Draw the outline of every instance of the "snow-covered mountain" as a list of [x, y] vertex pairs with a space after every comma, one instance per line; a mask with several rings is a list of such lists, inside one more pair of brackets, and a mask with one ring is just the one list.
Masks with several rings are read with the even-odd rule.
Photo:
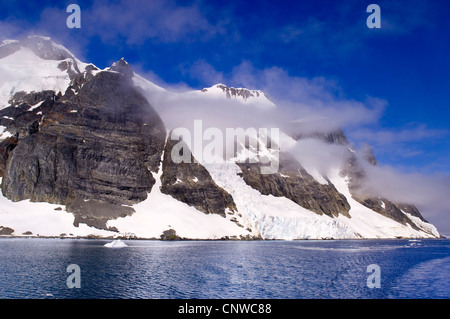
[[[271, 157], [271, 143], [258, 135], [255, 148], [242, 146], [233, 156], [216, 162], [203, 161], [193, 157], [191, 162], [176, 163], [171, 156], [180, 141], [171, 139], [171, 131], [180, 125], [190, 128], [194, 119], [205, 119], [205, 123], [215, 124], [218, 118], [226, 127], [236, 121], [235, 114], [241, 115], [251, 127], [259, 114], [277, 114], [277, 106], [261, 91], [216, 84], [209, 88], [180, 93], [171, 92], [137, 75], [123, 58], [104, 70], [78, 60], [70, 51], [47, 38], [35, 36], [19, 40], [5, 40], [0, 46], [0, 174], [2, 181], [0, 199], [0, 235], [31, 236], [134, 236], [142, 238], [159, 238], [169, 230], [172, 237], [211, 239], [227, 238], [298, 239], [353, 238], [440, 237], [437, 229], [425, 220], [414, 206], [380, 197], [365, 190], [366, 165], [378, 165], [375, 157], [369, 148], [357, 152], [348, 142], [342, 130], [308, 132], [294, 129], [302, 124], [294, 121], [281, 130], [278, 142], [279, 168], [274, 174], [261, 174], [262, 163], [249, 161], [264, 154]], [[325, 158], [325, 164], [318, 165], [317, 158]], [[298, 149], [311, 151], [306, 154]]]
[[220, 83], [208, 88], [204, 88], [199, 91], [202, 95], [206, 95], [213, 98], [223, 99], [225, 97], [228, 99], [235, 99], [239, 101], [244, 104], [248, 104], [258, 108], [273, 108], [277, 106], [269, 99], [266, 93], [260, 90], [251, 90], [244, 88], [238, 88], [228, 87], [225, 85]]
[[64, 47], [53, 42], [48, 37], [30, 36], [20, 41], [14, 40], [4, 40], [0, 45], [0, 109], [8, 105], [8, 100], [16, 93], [20, 91], [30, 92], [32, 91], [39, 92], [45, 90], [52, 90], [58, 92], [64, 92], [69, 85], [72, 78], [77, 74], [84, 71], [88, 65], [80, 61]]

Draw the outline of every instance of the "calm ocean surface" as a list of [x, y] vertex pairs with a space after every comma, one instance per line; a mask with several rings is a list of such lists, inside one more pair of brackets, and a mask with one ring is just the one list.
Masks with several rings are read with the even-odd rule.
[[[0, 298], [203, 298], [378, 298], [450, 298], [450, 239], [412, 241], [406, 240], [346, 240], [324, 241], [205, 241], [168, 242], [156, 241], [124, 241], [129, 247], [117, 248], [103, 247], [109, 240], [4, 238], [0, 242]], [[367, 288], [367, 278], [372, 274], [367, 272], [367, 266], [372, 264], [379, 265], [381, 288]], [[80, 288], [68, 289], [67, 278], [72, 274], [67, 272], [69, 264], [77, 264], [80, 268]]]

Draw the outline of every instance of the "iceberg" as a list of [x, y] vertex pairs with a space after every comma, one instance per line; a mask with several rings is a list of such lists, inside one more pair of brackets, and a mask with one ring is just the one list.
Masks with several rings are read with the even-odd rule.
[[112, 248], [118, 248], [127, 247], [127, 246], [122, 240], [118, 239], [104, 245], [105, 247]]

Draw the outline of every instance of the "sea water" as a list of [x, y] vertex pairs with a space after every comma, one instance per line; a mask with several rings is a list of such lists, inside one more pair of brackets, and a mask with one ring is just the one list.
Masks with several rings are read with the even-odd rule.
[[[127, 240], [118, 248], [110, 248], [104, 245], [111, 241], [95, 239], [64, 239], [2, 238], [0, 242], [0, 298], [197, 298], [289, 298], [450, 298], [450, 239], [431, 240], [335, 240], [313, 241], [159, 241]], [[72, 280], [78, 281], [73, 286], [68, 283]]]

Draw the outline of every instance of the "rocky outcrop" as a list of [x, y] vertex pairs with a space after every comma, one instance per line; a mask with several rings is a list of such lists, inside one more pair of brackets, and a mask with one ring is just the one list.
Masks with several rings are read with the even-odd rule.
[[[355, 154], [351, 152], [348, 153], [348, 158], [340, 174], [348, 179], [349, 190], [352, 196], [356, 201], [378, 213], [384, 216], [392, 219], [404, 225], [409, 224], [413, 229], [420, 230], [416, 225], [404, 212], [405, 212], [419, 218], [426, 223], [426, 220], [425, 220], [414, 205], [405, 203], [395, 203], [388, 199], [380, 196], [372, 190], [367, 188], [367, 175], [363, 164]], [[375, 166], [377, 165], [377, 161], [370, 146], [365, 145], [362, 150], [361, 158], [368, 163]]]
[[30, 49], [38, 56], [43, 59], [48, 60], [61, 60], [70, 59], [75, 60], [75, 58], [67, 49], [62, 46], [56, 45], [50, 38], [39, 36], [29, 36], [20, 40], [20, 44]]
[[0, 226], [0, 236], [2, 235], [7, 236], [12, 235], [14, 233], [14, 229], [13, 229], [9, 227]]
[[363, 159], [368, 163], [374, 166], [378, 166], [378, 162], [375, 156], [372, 148], [368, 143], [364, 143], [362, 147], [360, 152]]
[[[222, 90], [225, 94], [227, 98], [235, 98], [239, 97], [245, 100], [246, 100], [252, 97], [258, 97], [263, 96], [268, 99], [267, 95], [263, 92], [258, 90], [251, 90], [244, 88], [238, 88], [228, 87], [222, 84], [218, 84], [214, 86]], [[208, 89], [207, 90], [206, 88], [201, 91], [206, 92]]]
[[300, 163], [287, 153], [280, 153], [280, 161], [278, 173], [274, 174], [260, 174], [261, 165], [258, 163], [244, 163], [238, 164], [242, 172], [240, 175], [248, 185], [259, 191], [264, 195], [271, 195], [279, 197], [283, 196], [293, 201], [299, 205], [320, 215], [324, 214], [332, 217], [336, 217], [340, 214], [350, 217], [349, 213], [350, 207], [344, 195], [340, 194], [329, 180], [327, 184], [322, 184], [318, 182], [302, 167]]
[[181, 240], [182, 238], [178, 236], [175, 230], [173, 229], [170, 229], [163, 231], [164, 232], [160, 235], [160, 239], [166, 241], [168, 241]]
[[223, 90], [227, 97], [227, 98], [236, 97], [241, 97], [245, 100], [249, 98], [250, 97], [259, 97], [260, 93], [261, 92], [255, 91], [251, 92], [251, 91], [247, 89], [237, 88], [239, 89], [234, 88], [230, 88], [224, 85], [223, 85], [218, 84], [217, 87]]
[[104, 71], [94, 75], [90, 73], [76, 78], [63, 96], [49, 92], [15, 95], [13, 105], [0, 111], [1, 122], [13, 136], [0, 144], [3, 159], [0, 163], [3, 176], [2, 191], [5, 196], [14, 201], [29, 199], [33, 201], [66, 204], [68, 210], [75, 214], [75, 224], [82, 222], [105, 229], [107, 220], [131, 214], [133, 209], [125, 206], [145, 200], [155, 181], [151, 173], [158, 170], [165, 139], [165, 128], [160, 118], [147, 101], [132, 84], [129, 74]]
[[360, 158], [370, 165], [377, 166], [378, 162], [370, 145], [366, 143], [363, 144], [357, 155], [348, 141], [342, 129], [338, 129], [328, 132], [322, 132], [300, 133], [290, 134], [296, 139], [311, 138], [318, 139], [326, 143], [348, 146], [347, 154], [347, 158], [341, 171], [340, 175], [348, 178], [349, 182], [349, 190], [353, 198], [361, 204], [384, 216], [392, 219], [405, 225], [408, 224], [415, 229], [419, 229], [404, 212], [419, 218], [426, 223], [426, 221], [415, 206], [407, 203], [395, 203], [383, 197], [380, 197], [371, 190], [367, 188], [366, 172]]
[[416, 206], [406, 203], [395, 203], [396, 207], [400, 209], [401, 211], [411, 215], [420, 219], [424, 222], [428, 223], [428, 222], [420, 213]]
[[[181, 162], [176, 164], [171, 157], [173, 147], [178, 143], [185, 143], [181, 141], [173, 140], [169, 138], [166, 144], [162, 168], [163, 172], [161, 178], [161, 192], [169, 195], [207, 214], [218, 214], [224, 217], [226, 216], [226, 211], [237, 211], [236, 206], [231, 195], [216, 184], [205, 167], [195, 161], [194, 156], [190, 155], [191, 160], [190, 163]], [[187, 146], [181, 149], [186, 150]]]

